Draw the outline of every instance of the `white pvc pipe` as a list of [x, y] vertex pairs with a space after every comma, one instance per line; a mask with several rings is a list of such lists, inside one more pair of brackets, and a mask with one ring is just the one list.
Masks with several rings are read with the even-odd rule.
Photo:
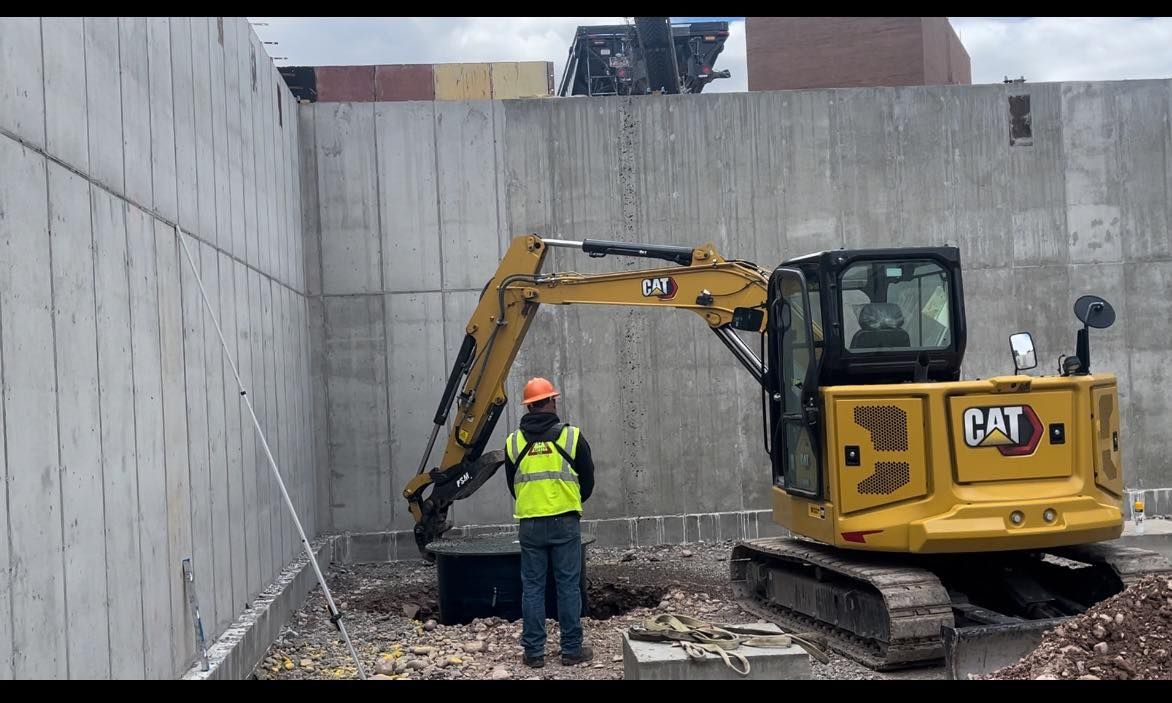
[[314, 570], [328, 604], [332, 620], [341, 633], [356, 665], [359, 678], [366, 680], [364, 668], [353, 646], [343, 623], [341, 614], [337, 608], [317, 562], [280, 474], [279, 470], [240, 377], [212, 307], [207, 297], [205, 289], [180, 227], [176, 224], [175, 229], [178, 240], [182, 247], [197, 281], [203, 300], [221, 341], [224, 353], [231, 367], [239, 389], [252, 419], [273, 473], [276, 478], [286, 506], [299, 534], [303, 548]]

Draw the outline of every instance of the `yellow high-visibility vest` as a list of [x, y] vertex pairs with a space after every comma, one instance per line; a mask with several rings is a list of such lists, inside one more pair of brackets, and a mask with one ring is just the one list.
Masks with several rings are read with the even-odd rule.
[[518, 467], [514, 480], [515, 503], [514, 518], [519, 519], [558, 515], [572, 511], [583, 512], [578, 475], [562, 453], [568, 455], [571, 460], [575, 458], [580, 429], [567, 424], [562, 429], [555, 443], [550, 441], [537, 441], [525, 451], [529, 444], [519, 429], [506, 439], [506, 451], [510, 461]]

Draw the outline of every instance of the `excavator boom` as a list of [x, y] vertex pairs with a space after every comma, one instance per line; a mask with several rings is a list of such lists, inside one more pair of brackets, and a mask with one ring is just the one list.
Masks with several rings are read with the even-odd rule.
[[[515, 238], [483, 293], [470, 321], [433, 420], [434, 426], [416, 474], [403, 491], [414, 519], [416, 544], [427, 557], [425, 546], [451, 527], [446, 515], [452, 502], [471, 496], [504, 462], [503, 450], [486, 451], [488, 440], [507, 401], [505, 386], [507, 375], [540, 304], [592, 304], [686, 309], [697, 313], [759, 382], [766, 384], [763, 362], [737, 335], [734, 329], [762, 332], [767, 322], [765, 305], [769, 273], [750, 263], [723, 259], [710, 244], [695, 248], [595, 240], [567, 241], [528, 235]], [[665, 260], [676, 266], [593, 274], [567, 272], [539, 273], [551, 247], [577, 249], [593, 257], [620, 256]], [[425, 470], [435, 442], [451, 415], [451, 423], [438, 469]]]

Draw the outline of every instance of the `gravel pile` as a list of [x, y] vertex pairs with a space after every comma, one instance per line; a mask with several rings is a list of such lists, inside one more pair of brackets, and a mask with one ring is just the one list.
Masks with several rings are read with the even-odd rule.
[[1096, 605], [1083, 614], [1045, 633], [1039, 647], [1017, 663], [983, 678], [1001, 680], [1049, 680], [1070, 679], [1093, 680], [1163, 680], [1172, 679], [1172, 660], [1169, 655], [1172, 645], [1172, 580], [1165, 576], [1148, 576], [1122, 592]]
[[[547, 620], [546, 667], [532, 670], [521, 663], [521, 622], [507, 622], [499, 618], [480, 619], [464, 625], [446, 626], [438, 623], [436, 569], [422, 560], [363, 565], [330, 565], [324, 575], [345, 617], [346, 627], [371, 679], [623, 679], [622, 632], [658, 613], [679, 613], [718, 623], [754, 623], [760, 620], [735, 604], [729, 583], [728, 560], [733, 542], [723, 542], [624, 549], [588, 547], [588, 597], [591, 613], [582, 621], [586, 640], [595, 650], [594, 661], [566, 668], [559, 661], [557, 620]], [[293, 615], [252, 675], [258, 679], [356, 679], [356, 670], [339, 633], [332, 627], [320, 588], [313, 589], [302, 608]], [[817, 679], [937, 678], [935, 669], [901, 675], [879, 674], [833, 654], [829, 665], [813, 664]]]

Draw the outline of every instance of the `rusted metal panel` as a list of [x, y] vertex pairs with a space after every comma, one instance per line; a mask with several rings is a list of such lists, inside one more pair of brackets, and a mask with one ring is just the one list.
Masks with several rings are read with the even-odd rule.
[[417, 100], [430, 101], [436, 98], [434, 70], [432, 64], [402, 64], [400, 65], [381, 65], [375, 67], [375, 100], [380, 101], [404, 101]]
[[374, 80], [375, 66], [318, 66], [315, 71], [317, 96], [318, 102], [372, 102], [375, 98]]
[[486, 100], [492, 97], [490, 73], [490, 63], [459, 63], [457, 64], [435, 64], [434, 69], [435, 100]]
[[550, 62], [499, 62], [491, 64], [492, 99], [510, 99], [540, 97], [550, 95], [552, 91], [550, 74], [552, 70]]

